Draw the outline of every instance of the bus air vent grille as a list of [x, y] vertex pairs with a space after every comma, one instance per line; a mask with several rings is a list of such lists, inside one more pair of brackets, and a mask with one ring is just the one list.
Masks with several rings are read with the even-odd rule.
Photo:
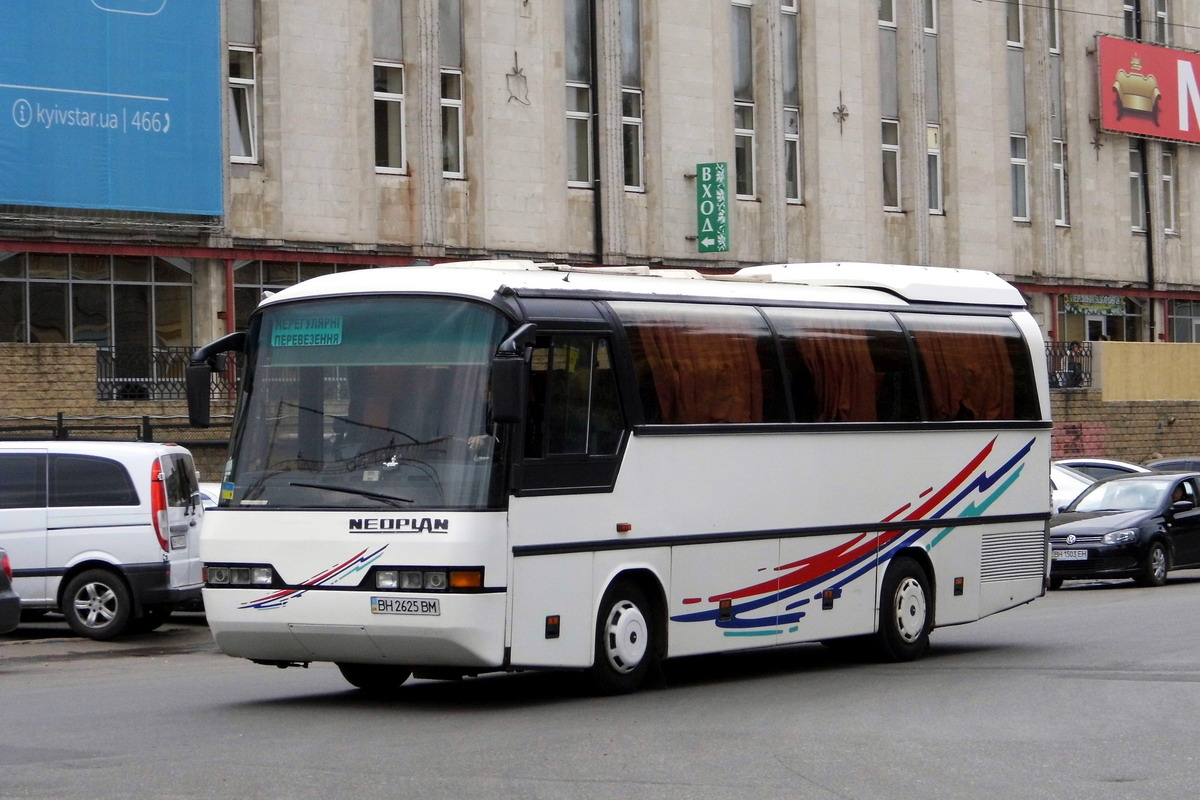
[[1046, 541], [1043, 531], [1008, 533], [987, 533], [983, 535], [981, 562], [981, 582], [990, 582], [1029, 578], [1042, 578], [1045, 573]]

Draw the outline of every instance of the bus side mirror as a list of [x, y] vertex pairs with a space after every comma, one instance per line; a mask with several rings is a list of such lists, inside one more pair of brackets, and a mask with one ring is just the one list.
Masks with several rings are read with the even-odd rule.
[[228, 351], [243, 352], [245, 348], [246, 334], [243, 330], [227, 335], [196, 350], [192, 355], [185, 373], [185, 384], [189, 423], [193, 427], [208, 428], [211, 423], [211, 374], [223, 371], [226, 367]]
[[189, 423], [192, 427], [208, 428], [211, 423], [211, 407], [210, 390], [212, 370], [207, 362], [192, 362], [187, 365], [186, 376], [186, 389]]
[[492, 362], [490, 394], [491, 398], [491, 418], [494, 423], [517, 423], [522, 420], [527, 397], [526, 385], [527, 373], [527, 366], [524, 358], [509, 356], [498, 356]]

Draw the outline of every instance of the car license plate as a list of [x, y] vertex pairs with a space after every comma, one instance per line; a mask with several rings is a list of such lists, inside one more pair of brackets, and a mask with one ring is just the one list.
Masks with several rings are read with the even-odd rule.
[[1088, 551], [1083, 549], [1071, 549], [1069, 550], [1058, 550], [1053, 552], [1052, 559], [1056, 561], [1082, 561], [1087, 560]]
[[440, 615], [440, 604], [437, 598], [424, 598], [420, 599], [404, 598], [371, 597], [371, 612], [377, 614], [391, 614], [424, 615], [436, 616]]

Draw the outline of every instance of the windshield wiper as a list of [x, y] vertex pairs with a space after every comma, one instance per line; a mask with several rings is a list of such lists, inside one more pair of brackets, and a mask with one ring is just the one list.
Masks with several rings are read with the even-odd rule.
[[391, 503], [399, 507], [401, 503], [408, 504], [416, 502], [407, 498], [389, 495], [351, 487], [332, 486], [305, 482], [289, 482], [290, 487], [310, 488], [350, 494]]

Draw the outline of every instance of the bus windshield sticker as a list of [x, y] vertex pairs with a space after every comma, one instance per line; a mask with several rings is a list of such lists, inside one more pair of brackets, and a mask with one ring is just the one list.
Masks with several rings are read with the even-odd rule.
[[302, 317], [277, 319], [273, 320], [271, 343], [272, 347], [303, 347], [341, 345], [342, 341], [342, 331], [343, 323], [341, 315], [319, 315]]

